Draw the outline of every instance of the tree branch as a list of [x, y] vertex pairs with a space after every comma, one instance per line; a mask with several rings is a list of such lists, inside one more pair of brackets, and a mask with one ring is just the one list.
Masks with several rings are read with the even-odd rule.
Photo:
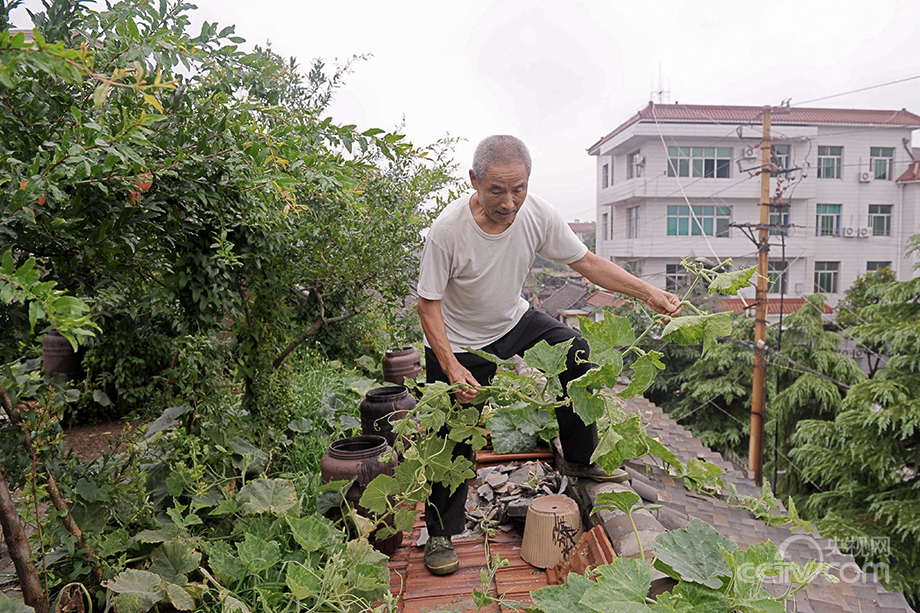
[[315, 288], [308, 288], [311, 295], [315, 296], [317, 300], [319, 308], [319, 319], [312, 324], [306, 331], [290, 343], [273, 362], [272, 366], [272, 370], [278, 368], [281, 364], [293, 351], [310, 337], [314, 335], [322, 326], [345, 320], [357, 314], [356, 310], [330, 318], [326, 318], [325, 311], [324, 294]]

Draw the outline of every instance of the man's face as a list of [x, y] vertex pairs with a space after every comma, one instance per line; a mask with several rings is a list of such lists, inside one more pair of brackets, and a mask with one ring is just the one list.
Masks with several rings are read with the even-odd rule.
[[474, 172], [470, 171], [471, 182], [478, 195], [479, 202], [489, 220], [500, 226], [508, 226], [513, 222], [527, 195], [528, 183], [528, 175], [525, 165], [520, 162], [505, 164], [493, 164], [488, 166], [481, 180], [477, 179]]

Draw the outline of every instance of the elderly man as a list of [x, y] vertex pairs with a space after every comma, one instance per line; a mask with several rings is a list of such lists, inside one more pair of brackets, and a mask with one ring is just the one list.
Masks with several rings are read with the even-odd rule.
[[[469, 175], [474, 192], [450, 203], [433, 223], [423, 251], [418, 288], [418, 310], [425, 335], [427, 382], [442, 381], [461, 384], [455, 396], [461, 401], [470, 401], [476, 394], [476, 386], [489, 384], [497, 369], [493, 363], [469, 352], [465, 348], [481, 349], [504, 359], [519, 355], [543, 339], [552, 344], [574, 339], [565, 370], [559, 377], [563, 389], [589, 367], [575, 356], [587, 356], [588, 345], [575, 331], [528, 304], [521, 296], [522, 286], [536, 254], [568, 266], [601, 287], [634, 296], [659, 313], [673, 313], [678, 307], [678, 298], [647, 283], [589, 251], [549, 203], [527, 192], [532, 160], [524, 143], [512, 136], [498, 135], [486, 138], [477, 147]], [[460, 566], [450, 538], [464, 529], [466, 483], [451, 493], [448, 488], [435, 484], [425, 512], [429, 538], [425, 551], [425, 566], [435, 575], [451, 574]], [[616, 478], [589, 462], [597, 442], [596, 427], [587, 427], [568, 405], [556, 410], [567, 475], [606, 481]], [[457, 444], [453, 452], [472, 458], [470, 446]]]

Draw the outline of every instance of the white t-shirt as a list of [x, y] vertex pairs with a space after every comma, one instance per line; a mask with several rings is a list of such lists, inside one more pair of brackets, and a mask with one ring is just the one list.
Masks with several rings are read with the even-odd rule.
[[420, 297], [431, 300], [440, 300], [449, 343], [454, 352], [463, 352], [465, 347], [480, 348], [500, 338], [512, 328], [529, 308], [529, 304], [520, 294], [536, 253], [560, 264], [570, 264], [584, 257], [588, 250], [550, 204], [541, 198], [528, 194], [512, 225], [501, 234], [489, 234], [482, 230], [474, 219], [469, 203], [472, 193], [450, 203], [435, 220], [427, 237], [421, 260], [421, 268], [417, 291]]

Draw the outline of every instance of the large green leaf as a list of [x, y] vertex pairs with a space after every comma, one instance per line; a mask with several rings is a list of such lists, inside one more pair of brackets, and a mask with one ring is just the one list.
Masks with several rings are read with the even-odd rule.
[[257, 536], [250, 534], [246, 534], [244, 540], [236, 544], [240, 561], [253, 573], [259, 573], [273, 566], [280, 561], [280, 547], [278, 543], [274, 541], [267, 541]]
[[721, 535], [709, 524], [695, 518], [683, 529], [670, 531], [655, 538], [654, 546], [657, 556], [655, 567], [676, 579], [698, 583], [714, 589], [719, 589], [723, 583], [723, 579], [732, 575], [722, 555], [722, 550], [731, 551], [738, 549], [736, 545]]
[[232, 551], [229, 545], [222, 541], [212, 541], [205, 544], [208, 560], [208, 565], [222, 583], [226, 585], [233, 585], [246, 575], [247, 571], [246, 567]]
[[572, 345], [573, 339], [568, 340], [552, 345], [546, 341], [542, 340], [523, 353], [523, 360], [530, 366], [539, 369], [548, 377], [553, 377], [561, 373], [566, 370], [566, 365], [567, 357]]
[[626, 460], [640, 457], [649, 452], [647, 442], [650, 438], [645, 434], [638, 416], [632, 416], [608, 428], [602, 435], [590, 460], [599, 464], [604, 470], [611, 472], [620, 467]]
[[640, 501], [640, 497], [632, 490], [617, 492], [604, 492], [597, 494], [595, 501], [594, 511], [602, 509], [616, 509], [625, 513], [630, 513], [635, 505]]
[[734, 294], [741, 289], [748, 286], [753, 275], [755, 274], [757, 267], [755, 266], [749, 268], [733, 271], [718, 273], [714, 279], [709, 283], [709, 293], [718, 293], [726, 295]]
[[34, 613], [34, 608], [25, 605], [22, 600], [12, 598], [0, 592], [0, 613]]
[[128, 613], [145, 613], [163, 599], [165, 595], [163, 579], [158, 575], [144, 570], [128, 569], [120, 573], [110, 580], [102, 583], [104, 587], [117, 594], [118, 610]]
[[591, 609], [579, 603], [586, 590], [595, 583], [577, 573], [572, 572], [567, 576], [566, 584], [548, 586], [536, 590], [531, 593], [531, 599], [542, 613], [593, 613]]
[[195, 604], [194, 600], [190, 594], [182, 587], [173, 583], [167, 583], [165, 589], [167, 598], [174, 608], [181, 611], [190, 611], [194, 610]]
[[598, 368], [594, 368], [569, 383], [568, 390], [573, 409], [579, 416], [585, 424], [589, 425], [597, 421], [605, 412], [608, 400], [600, 393], [603, 389], [614, 386], [617, 382], [619, 371], [616, 364], [607, 363]]
[[286, 519], [292, 535], [295, 540], [306, 552], [310, 552], [320, 550], [333, 540], [332, 535], [334, 529], [330, 522], [321, 516], [313, 515], [301, 518], [293, 517], [287, 517]]
[[165, 542], [154, 550], [151, 557], [150, 571], [155, 573], [167, 581], [180, 585], [185, 585], [188, 581], [187, 574], [198, 568], [201, 558], [201, 554], [178, 539]]
[[656, 613], [728, 613], [733, 610], [731, 601], [721, 592], [695, 583], [685, 582], [680, 582], [672, 591], [663, 593], [658, 596], [655, 604], [649, 607]]
[[744, 613], [780, 613], [785, 610], [782, 602], [773, 598], [763, 585], [764, 578], [777, 576], [791, 568], [790, 563], [784, 561], [777, 546], [772, 541], [766, 541], [741, 550], [722, 550], [722, 555], [731, 572], [728, 594], [732, 599], [736, 608]]
[[285, 578], [285, 582], [289, 589], [296, 599], [301, 600], [317, 595], [322, 590], [322, 583], [321, 578], [316, 576], [311, 570], [296, 562], [292, 562], [288, 564]]
[[702, 344], [704, 353], [708, 352], [715, 346], [716, 340], [720, 337], [730, 336], [733, 330], [731, 313], [724, 312], [704, 315], [695, 315], [672, 318], [662, 332], [662, 339], [671, 342], [684, 345], [693, 345]]
[[583, 336], [590, 348], [590, 361], [600, 365], [610, 363], [617, 367], [618, 372], [622, 367], [622, 354], [619, 348], [631, 346], [635, 342], [636, 337], [628, 318], [612, 316], [608, 314], [602, 320], [595, 322], [587, 318], [579, 318], [579, 325]]
[[637, 359], [630, 365], [633, 372], [630, 383], [624, 389], [620, 391], [618, 395], [622, 397], [627, 398], [643, 394], [653, 382], [659, 371], [664, 369], [664, 365], [661, 361], [662, 353], [655, 351], [648, 351]]
[[509, 412], [500, 409], [490, 417], [487, 426], [491, 433], [492, 444], [494, 452], [502, 454], [528, 452], [533, 451], [537, 444], [537, 438], [535, 434], [529, 434], [518, 428], [513, 417]]
[[580, 601], [582, 605], [600, 613], [614, 612], [619, 613], [651, 613], [646, 603], [646, 597], [651, 585], [651, 568], [643, 561], [633, 558], [617, 558], [611, 563], [597, 568], [598, 576], [595, 584], [588, 587]]
[[236, 499], [240, 504], [240, 511], [244, 514], [253, 514], [268, 513], [274, 515], [281, 515], [291, 511], [296, 511], [299, 505], [299, 499], [292, 481], [285, 479], [256, 479], [243, 486], [237, 494]]
[[393, 477], [386, 474], [380, 474], [375, 477], [366, 487], [359, 500], [359, 505], [378, 515], [385, 513], [388, 507], [388, 497], [392, 496], [400, 491], [399, 482]]

